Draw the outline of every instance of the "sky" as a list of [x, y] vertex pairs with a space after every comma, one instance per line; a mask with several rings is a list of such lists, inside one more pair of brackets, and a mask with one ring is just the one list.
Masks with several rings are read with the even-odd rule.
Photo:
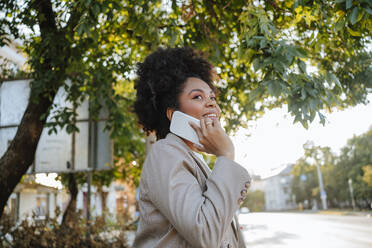
[[[233, 139], [236, 153], [236, 161], [241, 164], [252, 174], [260, 175], [262, 177], [268, 176], [277, 168], [282, 167], [289, 163], [293, 163], [303, 155], [303, 144], [309, 141], [313, 141], [315, 145], [325, 146], [329, 146], [335, 154], [339, 154], [341, 148], [347, 144], [347, 140], [351, 138], [355, 135], [359, 135], [366, 132], [372, 125], [372, 93], [368, 98], [370, 102], [368, 105], [358, 105], [342, 111], [337, 110], [330, 113], [321, 112], [328, 118], [325, 125], [320, 124], [318, 116], [310, 125], [307, 131], [300, 123], [293, 124], [294, 117], [290, 116], [287, 111], [286, 107], [269, 111], [261, 118], [248, 130], [241, 129]], [[246, 136], [249, 132], [251, 136]]]

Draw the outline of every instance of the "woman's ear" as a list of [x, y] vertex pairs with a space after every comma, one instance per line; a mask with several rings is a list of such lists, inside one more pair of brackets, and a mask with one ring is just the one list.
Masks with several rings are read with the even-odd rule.
[[168, 120], [171, 121], [174, 110], [173, 108], [167, 108], [166, 113]]

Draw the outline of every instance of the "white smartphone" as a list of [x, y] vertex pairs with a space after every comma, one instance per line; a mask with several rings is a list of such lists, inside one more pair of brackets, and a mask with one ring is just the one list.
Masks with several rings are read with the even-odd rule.
[[195, 130], [190, 126], [189, 122], [193, 122], [194, 123], [200, 128], [200, 120], [197, 119], [191, 116], [179, 111], [174, 111], [172, 117], [170, 127], [170, 131], [178, 136], [201, 146], [198, 136]]

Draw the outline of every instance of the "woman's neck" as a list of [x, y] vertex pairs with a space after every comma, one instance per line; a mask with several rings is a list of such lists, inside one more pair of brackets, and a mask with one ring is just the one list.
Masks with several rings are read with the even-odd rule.
[[185, 143], [192, 151], [197, 152], [197, 151], [194, 147], [192, 142], [185, 139], [181, 138]]

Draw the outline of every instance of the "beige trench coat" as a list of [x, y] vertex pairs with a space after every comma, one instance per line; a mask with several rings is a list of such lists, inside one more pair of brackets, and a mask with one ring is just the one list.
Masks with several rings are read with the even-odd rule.
[[166, 138], [158, 141], [153, 145], [147, 157], [142, 171], [139, 192], [139, 202], [140, 218], [135, 240], [133, 246], [135, 248], [193, 248], [245, 247], [243, 237], [237, 222], [232, 221], [241, 201], [244, 199], [251, 180], [247, 170], [235, 162], [225, 157], [218, 157], [212, 172], [189, 148], [178, 136], [169, 133]]

